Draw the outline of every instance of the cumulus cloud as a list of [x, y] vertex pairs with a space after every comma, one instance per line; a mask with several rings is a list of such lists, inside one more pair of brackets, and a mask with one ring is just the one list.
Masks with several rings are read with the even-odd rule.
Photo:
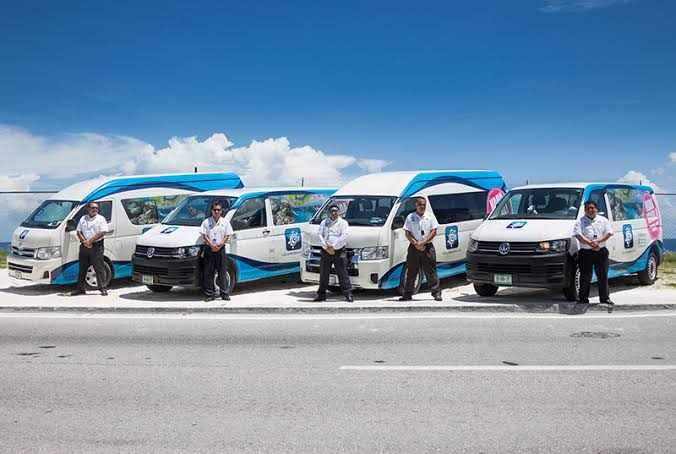
[[676, 152], [672, 152], [669, 154], [669, 158], [672, 164], [675, 163], [676, 163]]
[[544, 4], [539, 10], [546, 13], [571, 12], [580, 12], [603, 8], [609, 7], [615, 5], [629, 3], [634, 0], [544, 0]]
[[649, 179], [644, 173], [635, 170], [631, 170], [617, 180], [621, 183], [636, 184], [640, 184], [650, 186], [657, 192], [661, 192], [659, 186]]
[[390, 162], [384, 160], [376, 159], [361, 159], [357, 161], [357, 165], [363, 170], [368, 173], [377, 173], [382, 171], [386, 166], [390, 164]]

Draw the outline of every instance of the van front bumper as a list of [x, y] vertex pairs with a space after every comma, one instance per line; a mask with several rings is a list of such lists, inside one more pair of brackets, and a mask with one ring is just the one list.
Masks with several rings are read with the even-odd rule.
[[47, 284], [51, 283], [52, 272], [62, 266], [64, 261], [60, 258], [45, 260], [40, 260], [29, 258], [25, 258], [13, 255], [9, 255], [7, 258], [8, 276], [13, 279], [15, 283], [24, 283]]
[[[370, 289], [380, 289], [379, 281], [390, 268], [390, 263], [388, 259], [380, 260], [356, 261], [350, 260], [348, 267], [348, 273], [351, 283], [354, 288]], [[319, 284], [320, 274], [320, 270], [319, 261], [310, 259], [302, 258], [300, 263], [301, 275], [301, 281], [305, 283], [312, 283]], [[338, 277], [332, 268], [330, 275], [330, 281], [332, 286], [334, 281], [338, 286]]]
[[505, 285], [495, 283], [495, 274], [511, 275], [512, 286], [559, 289], [568, 286], [570, 278], [571, 268], [573, 262], [568, 253], [537, 255], [533, 254], [500, 256], [486, 253], [467, 253], [467, 277], [471, 282], [498, 285]]
[[174, 258], [147, 258], [134, 255], [132, 259], [133, 270], [132, 281], [148, 285], [148, 279], [152, 278], [152, 285], [178, 286], [189, 287], [200, 287], [200, 257], [191, 257], [182, 259]]

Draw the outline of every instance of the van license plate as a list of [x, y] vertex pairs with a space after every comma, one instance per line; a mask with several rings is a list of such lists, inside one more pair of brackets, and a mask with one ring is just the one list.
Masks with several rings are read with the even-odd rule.
[[510, 274], [494, 274], [494, 283], [500, 285], [512, 285], [512, 275]]
[[8, 273], [9, 276], [13, 278], [20, 279], [22, 279], [22, 273], [19, 271], [13, 270], [9, 270]]
[[154, 284], [154, 276], [152, 275], [142, 275], [142, 283], [146, 285], [150, 285]]

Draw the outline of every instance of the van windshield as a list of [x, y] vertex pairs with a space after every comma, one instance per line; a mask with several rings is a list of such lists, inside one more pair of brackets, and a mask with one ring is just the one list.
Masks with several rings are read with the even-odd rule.
[[532, 189], [523, 189], [510, 191], [499, 203], [491, 215], [489, 219], [576, 219], [583, 190], [579, 188], [534, 188]]
[[236, 199], [236, 197], [216, 196], [193, 196], [185, 199], [171, 212], [167, 216], [161, 224], [183, 226], [200, 226], [203, 221], [210, 215], [210, 210], [211, 204], [215, 201], [219, 201], [222, 206], [222, 217], [226, 214]]
[[46, 200], [35, 210], [31, 214], [20, 226], [27, 227], [51, 229], [57, 228], [66, 217], [74, 208], [80, 204], [80, 201], [64, 200]]
[[334, 204], [339, 206], [342, 217], [352, 226], [383, 226], [398, 197], [388, 196], [339, 196], [337, 197], [332, 197], [322, 210], [316, 214], [310, 222], [312, 224], [318, 224], [328, 216], [329, 207]]

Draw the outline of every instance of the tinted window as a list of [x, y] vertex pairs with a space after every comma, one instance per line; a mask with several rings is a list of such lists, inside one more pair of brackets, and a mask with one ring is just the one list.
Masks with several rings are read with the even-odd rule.
[[57, 228], [66, 217], [79, 203], [78, 201], [46, 200], [20, 225], [24, 227], [33, 227], [51, 229]]
[[225, 215], [236, 198], [232, 197], [212, 196], [194, 196], [186, 198], [172, 211], [162, 220], [162, 224], [185, 226], [200, 226], [203, 221], [210, 215], [210, 206], [215, 199], [220, 202], [222, 206], [222, 215]]
[[472, 220], [477, 219], [483, 219], [485, 215], [486, 205], [486, 191], [477, 192], [453, 194], [434, 195], [428, 196], [431, 207], [439, 224], [445, 224]]
[[272, 195], [268, 197], [270, 201], [274, 225], [283, 225], [308, 222], [328, 197], [322, 194], [302, 193], [291, 193], [287, 194]]
[[126, 199], [121, 201], [123, 207], [131, 223], [135, 225], [155, 224], [159, 222], [171, 212], [186, 196], [184, 195], [174, 195], [171, 196], [144, 197], [140, 198]]
[[231, 224], [234, 230], [243, 230], [267, 226], [264, 198], [260, 197], [244, 201], [234, 214], [231, 220]]
[[618, 221], [625, 220], [640, 219], [643, 215], [643, 197], [642, 192], [636, 189], [628, 188], [612, 188], [607, 190], [608, 197], [613, 220]]
[[510, 191], [499, 203], [490, 219], [576, 219], [583, 189], [561, 188], [534, 188], [532, 189], [523, 189]]
[[603, 216], [608, 216], [608, 212], [604, 196], [605, 192], [604, 190], [595, 190], [591, 192], [588, 200], [595, 202], [598, 208], [599, 213]]
[[310, 222], [314, 224], [318, 224], [328, 216], [328, 210], [331, 205], [335, 204], [339, 206], [341, 215], [350, 225], [357, 226], [383, 226], [397, 198], [386, 196], [341, 196], [339, 197], [332, 197], [321, 212], [316, 215]]
[[[96, 202], [99, 206], [99, 214], [103, 216], [108, 221], [106, 222], [111, 222], [112, 216], [112, 201], [98, 201]], [[82, 205], [73, 218], [77, 222], [79, 222], [80, 218], [87, 213], [86, 212], [87, 204]]]

